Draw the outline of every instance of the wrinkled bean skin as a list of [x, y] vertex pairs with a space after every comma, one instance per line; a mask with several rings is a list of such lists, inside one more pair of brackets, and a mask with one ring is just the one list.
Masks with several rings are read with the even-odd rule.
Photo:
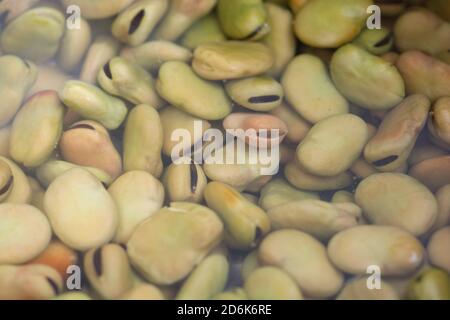
[[356, 190], [355, 197], [356, 202], [363, 210], [365, 217], [374, 224], [396, 226], [404, 229], [417, 236], [423, 235], [431, 229], [437, 217], [438, 212], [438, 208], [436, 200], [432, 193], [423, 185], [418, 181], [404, 174], [392, 173], [378, 173], [370, 176], [362, 181], [358, 186]]
[[414, 145], [428, 118], [428, 114], [430, 107], [430, 102], [426, 96], [420, 95], [411, 95], [401, 102], [402, 103], [390, 111], [383, 119], [375, 135], [367, 143], [364, 150], [364, 155], [365, 159], [379, 170], [384, 171], [393, 171], [399, 168], [407, 160]]
[[328, 244], [328, 255], [335, 266], [344, 272], [358, 275], [365, 275], [368, 267], [375, 264], [381, 268], [381, 273], [387, 276], [402, 276], [407, 275], [416, 270], [422, 263], [424, 256], [424, 249], [419, 241], [406, 231], [396, 227], [386, 226], [367, 225], [365, 226], [359, 226], [345, 230], [335, 235]]

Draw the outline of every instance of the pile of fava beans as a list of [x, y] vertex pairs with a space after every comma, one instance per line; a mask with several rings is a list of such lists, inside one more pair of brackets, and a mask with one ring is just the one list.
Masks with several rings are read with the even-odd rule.
[[[450, 0], [4, 0], [0, 2], [0, 299], [216, 300], [411, 299], [450, 299]], [[267, 175], [266, 163], [254, 160], [249, 150], [269, 154], [277, 169]], [[213, 131], [215, 139], [204, 139]], [[188, 139], [178, 140], [181, 131]]]

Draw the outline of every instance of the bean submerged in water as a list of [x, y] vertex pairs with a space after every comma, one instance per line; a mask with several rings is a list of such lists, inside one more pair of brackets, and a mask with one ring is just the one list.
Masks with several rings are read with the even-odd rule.
[[[108, 299], [158, 300], [169, 299], [221, 300], [332, 299], [449, 299], [450, 248], [450, 1], [441, 0], [113, 0], [2, 0], [0, 10], [0, 299], [40, 299], [73, 300]], [[69, 279], [73, 271], [81, 270], [81, 290], [73, 293]], [[380, 271], [381, 290], [370, 290], [370, 270]], [[371, 28], [375, 20], [373, 3], [381, 8], [381, 28]], [[82, 10], [78, 20], [73, 9]]]

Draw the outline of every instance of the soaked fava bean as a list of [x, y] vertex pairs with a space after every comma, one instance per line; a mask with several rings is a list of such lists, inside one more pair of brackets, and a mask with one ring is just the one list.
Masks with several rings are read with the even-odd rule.
[[5, 126], [12, 120], [21, 106], [27, 92], [33, 85], [37, 78], [37, 69], [35, 65], [29, 61], [23, 60], [18, 57], [10, 55], [4, 55], [0, 57], [0, 94], [2, 97], [0, 104], [0, 126]]
[[36, 168], [36, 177], [42, 185], [47, 188], [51, 183], [54, 180], [59, 176], [73, 168], [81, 168], [88, 171], [96, 177], [102, 183], [106, 185], [110, 185], [113, 180], [109, 174], [102, 170], [97, 168], [91, 167], [80, 166], [69, 162], [58, 160], [51, 160]]
[[21, 264], [29, 261], [39, 255], [46, 248], [50, 241], [51, 235], [51, 230], [49, 222], [43, 213], [39, 210], [29, 205], [21, 204], [5, 204], [0, 204], [0, 264]]
[[407, 83], [407, 79], [403, 80], [402, 76], [397, 68], [381, 58], [371, 54], [363, 49], [353, 44], [349, 44], [339, 48], [335, 53], [331, 61], [330, 68], [333, 81], [340, 93], [344, 95], [347, 99], [359, 106], [371, 110], [387, 110], [399, 104], [405, 96], [405, 81]]
[[450, 48], [450, 24], [443, 20], [433, 13], [425, 9], [421, 8], [422, 9], [409, 10], [397, 19], [394, 30], [396, 47], [402, 52], [413, 50], [418, 50], [432, 55]]
[[396, 63], [396, 66], [404, 79], [406, 90], [409, 94], [425, 94], [433, 102], [441, 97], [450, 95], [449, 83], [450, 81], [450, 65], [449, 65], [423, 53], [418, 51], [407, 51], [400, 55]]
[[0, 202], [4, 203], [8, 203], [25, 204], [31, 202], [32, 192], [31, 187], [27, 177], [19, 166], [12, 161], [5, 157], [0, 156], [0, 161], [5, 169], [5, 163], [7, 167], [8, 167], [12, 174], [11, 186], [8, 187], [8, 183], [6, 183], [7, 188], [11, 188], [11, 190], [5, 192], [9, 194]]
[[216, 42], [225, 41], [226, 37], [223, 32], [219, 23], [218, 19], [215, 14], [212, 13], [196, 21], [186, 32], [182, 38], [181, 43], [183, 46], [192, 50], [200, 45], [211, 42]]
[[180, 37], [194, 22], [210, 13], [213, 9], [217, 2], [217, 0], [172, 0], [166, 15], [156, 30], [154, 36], [156, 39], [173, 41]]
[[412, 280], [409, 285], [408, 298], [412, 300], [450, 300], [450, 276], [445, 271], [438, 269], [434, 268], [430, 268], [423, 271]]
[[78, 260], [78, 256], [76, 251], [68, 247], [58, 240], [52, 240], [44, 251], [38, 256], [26, 264], [31, 265], [36, 264], [45, 265], [50, 267], [56, 270], [60, 275], [63, 280], [65, 280], [71, 275], [67, 273], [68, 268], [73, 265], [76, 265]]
[[295, 56], [296, 47], [295, 36], [292, 29], [293, 18], [292, 13], [288, 10], [279, 6], [266, 2], [265, 7], [268, 16], [267, 21], [270, 27], [270, 31], [262, 40], [268, 47], [272, 49], [274, 61], [272, 68], [267, 73], [274, 77], [279, 77], [289, 62]]
[[416, 236], [423, 235], [432, 228], [437, 217], [438, 212], [438, 208], [436, 200], [433, 194], [422, 184], [417, 180], [407, 175], [395, 173], [379, 173], [370, 176], [362, 181], [358, 186], [356, 190], [355, 197], [356, 202], [363, 210], [365, 217], [374, 224], [396, 226], [404, 229]]
[[244, 289], [247, 295], [250, 300], [302, 300], [303, 298], [302, 294], [297, 284], [291, 276], [281, 269], [273, 267], [263, 267], [256, 270], [249, 275], [244, 284]]
[[[197, 144], [201, 140], [205, 133], [205, 131], [211, 128], [211, 122], [195, 117], [172, 106], [168, 106], [159, 112], [162, 126], [163, 128], [163, 135], [164, 139], [162, 151], [167, 156], [171, 156], [174, 149], [179, 143], [183, 144], [182, 150], [189, 150], [192, 146]], [[179, 129], [187, 130], [190, 134], [188, 139], [181, 142], [173, 138]], [[196, 123], [201, 123], [201, 132], [196, 137]], [[182, 156], [181, 154], [176, 156]]]
[[276, 117], [271, 115], [258, 113], [236, 113], [231, 114], [224, 119], [223, 124], [224, 129], [229, 130], [236, 130], [232, 132], [238, 138], [253, 146], [257, 146], [263, 148], [269, 148], [273, 146], [281, 144], [288, 131], [286, 124], [283, 121]]
[[294, 13], [298, 13], [309, 0], [287, 0], [287, 3], [289, 7], [292, 11]]
[[109, 299], [117, 298], [132, 288], [131, 269], [126, 251], [121, 246], [114, 244], [108, 244], [101, 247], [89, 250], [85, 255], [83, 264], [86, 276], [90, 284], [94, 289], [102, 298]]
[[115, 57], [105, 64], [99, 73], [98, 78], [98, 82], [105, 91], [111, 94], [122, 98], [136, 105], [145, 104], [158, 108], [162, 107], [165, 104], [157, 94], [156, 91], [153, 77], [146, 70], [124, 58], [120, 57]]
[[239, 80], [230, 81], [225, 84], [225, 88], [227, 93], [233, 101], [242, 106], [255, 111], [268, 111], [272, 110], [280, 105], [284, 97], [284, 93], [281, 84], [271, 77], [263, 76], [255, 77]]
[[207, 179], [201, 167], [192, 162], [189, 164], [172, 164], [166, 169], [163, 180], [168, 199], [172, 202], [189, 202], [200, 203], [203, 199], [203, 194], [207, 184]]
[[324, 201], [313, 199], [306, 199], [294, 201], [279, 205], [268, 210], [267, 214], [274, 229], [296, 229], [307, 233], [320, 240], [326, 241], [338, 232], [356, 226], [361, 216], [361, 209], [353, 203], [329, 203]]
[[79, 22], [80, 24], [79, 28], [72, 29], [66, 28], [64, 35], [61, 40], [61, 45], [58, 54], [58, 65], [66, 72], [71, 72], [78, 67], [89, 48], [92, 38], [92, 33], [90, 25], [84, 18], [80, 17]]
[[134, 231], [140, 223], [158, 211], [163, 206], [164, 198], [164, 188], [161, 182], [145, 171], [129, 171], [116, 179], [109, 187], [108, 191], [117, 205], [119, 218], [118, 227], [114, 239], [116, 243], [126, 243], [130, 238]]
[[127, 244], [128, 255], [133, 266], [149, 281], [156, 284], [167, 285], [173, 284], [185, 278], [208, 253], [223, 240], [223, 225], [218, 216], [211, 210], [206, 207], [192, 203], [180, 202], [175, 202], [159, 211], [139, 225]]
[[380, 279], [380, 284], [381, 288], [374, 290], [369, 289], [368, 285], [368, 281], [367, 277], [357, 277], [347, 282], [340, 292], [336, 299], [339, 300], [401, 300], [398, 294], [392, 286], [384, 281]]
[[36, 94], [30, 98], [20, 110], [15, 117], [11, 128], [10, 145], [10, 155], [16, 162], [28, 167], [37, 167], [46, 161], [51, 155], [61, 136], [63, 125], [64, 108], [59, 99], [56, 91], [45, 91]]
[[303, 191], [295, 188], [290, 185], [284, 179], [278, 178], [271, 181], [265, 185], [262, 189], [260, 193], [259, 204], [263, 209], [268, 210], [292, 202], [311, 199], [315, 200], [319, 200], [319, 195], [316, 193], [307, 191]]
[[61, 0], [62, 4], [66, 7], [73, 5], [78, 6], [86, 19], [94, 20], [108, 18], [114, 16], [120, 12], [135, 0], [70, 0]]
[[400, 55], [398, 53], [394, 52], [388, 52], [386, 53], [381, 55], [380, 57], [386, 61], [394, 65], [396, 64], [396, 62]]
[[300, 165], [312, 174], [329, 177], [338, 175], [349, 169], [353, 163], [360, 156], [368, 137], [368, 129], [366, 123], [360, 118], [351, 114], [343, 114], [330, 117], [316, 123], [299, 145], [297, 149], [297, 159]]
[[341, 173], [335, 176], [331, 176], [327, 177], [323, 176], [318, 176], [310, 174], [295, 161], [293, 161], [288, 163], [285, 167], [284, 172], [286, 179], [294, 186], [300, 189], [312, 191], [322, 191], [339, 189], [347, 187], [352, 184], [352, 177], [350, 173], [346, 172]]
[[343, 231], [335, 235], [330, 241], [328, 245], [328, 254], [331, 260], [336, 267], [346, 273], [365, 275], [368, 267], [372, 265], [380, 266], [381, 273], [385, 276], [405, 276], [419, 268], [423, 261], [424, 257], [424, 249], [421, 243], [413, 236], [409, 233], [397, 227], [389, 226], [366, 225], [362, 226], [357, 226]]
[[225, 239], [229, 241], [230, 245], [245, 249], [256, 246], [259, 242], [271, 229], [271, 225], [268, 216], [262, 209], [250, 202], [236, 190], [225, 184], [213, 181], [208, 184], [205, 189], [204, 195], [207, 205], [219, 215], [223, 222], [225, 227]]
[[224, 32], [229, 38], [237, 40], [255, 40], [259, 39], [265, 35], [270, 31], [270, 26], [267, 22], [267, 14], [262, 0], [248, 0], [244, 1], [240, 0], [218, 0], [217, 11], [218, 17]]
[[338, 292], [343, 283], [343, 276], [331, 263], [327, 255], [325, 246], [308, 234], [294, 230], [281, 230], [270, 233], [262, 242], [258, 250], [259, 256], [259, 261], [264, 265], [277, 267], [289, 274], [295, 281], [304, 295], [311, 298], [324, 298], [333, 296]]
[[380, 7], [382, 15], [388, 17], [394, 17], [399, 15], [405, 11], [407, 4], [407, 2], [402, 0], [393, 0], [395, 1], [389, 0], [375, 0], [374, 3]]
[[286, 103], [282, 101], [281, 105], [270, 112], [273, 115], [277, 117], [286, 124], [288, 131], [287, 129], [286, 139], [293, 143], [299, 143], [306, 136], [308, 131], [311, 129], [311, 125], [296, 112]]
[[202, 260], [183, 283], [175, 299], [178, 300], [209, 300], [215, 295], [223, 291], [224, 290], [228, 279], [229, 269], [230, 268], [228, 260], [225, 254], [219, 250], [216, 250]]
[[394, 42], [394, 37], [392, 33], [389, 29], [383, 27], [379, 29], [366, 29], [362, 31], [359, 35], [352, 43], [359, 45], [371, 53], [377, 55], [381, 55], [386, 53], [392, 49]]
[[159, 76], [156, 85], [157, 90], [160, 95], [174, 106], [194, 116], [207, 120], [220, 120], [227, 116], [231, 111], [231, 104], [227, 96], [223, 87], [219, 84], [203, 80], [196, 75], [190, 66], [182, 62], [173, 61], [163, 64], [159, 71]]
[[103, 125], [108, 129], [113, 130], [118, 128], [124, 120], [128, 112], [124, 103], [120, 100], [107, 94], [97, 87], [81, 81], [71, 80], [67, 82], [59, 93], [59, 96], [62, 102], [71, 109], [87, 119], [97, 121]]
[[169, 5], [168, 0], [140, 0], [131, 5], [118, 15], [112, 24], [112, 34], [119, 40], [132, 46], [140, 45], [145, 42], [167, 10]]
[[427, 247], [428, 256], [431, 264], [448, 272], [450, 272], [450, 257], [448, 253], [450, 249], [450, 227], [448, 226], [436, 231], [431, 237]]
[[[343, 96], [339, 93], [329, 77], [325, 64], [316, 56], [308, 54], [301, 54], [290, 61], [282, 77], [281, 82], [283, 86], [287, 100], [298, 113], [305, 119], [310, 122], [315, 123], [328, 117], [335, 115], [348, 113], [349, 109], [348, 103]], [[314, 108], [310, 107], [314, 104]]]
[[211, 43], [198, 46], [194, 52], [194, 58], [192, 64], [194, 71], [203, 78], [209, 80], [231, 80], [260, 75], [265, 73], [272, 67], [274, 62], [272, 53], [269, 47], [260, 43], [245, 41], [227, 41], [223, 42]]
[[[361, 31], [368, 17], [367, 8], [372, 4], [372, 0], [336, 0], [331, 2], [326, 0], [316, 0], [312, 1], [307, 1], [296, 16], [294, 27], [296, 34], [300, 41], [310, 46], [320, 48], [337, 48], [355, 38]], [[324, 21], [332, 21], [332, 23], [324, 23]]]
[[376, 133], [368, 142], [364, 150], [364, 155], [365, 159], [379, 170], [384, 171], [392, 171], [398, 169], [402, 164], [406, 162], [410, 154], [421, 131], [424, 127], [428, 118], [428, 113], [431, 105], [429, 99], [423, 95], [411, 95], [405, 99], [396, 107], [389, 112], [383, 119]]
[[14, 54], [38, 63], [45, 62], [52, 58], [57, 52], [64, 33], [65, 19], [63, 14], [58, 10], [48, 7], [39, 7], [28, 10], [9, 23], [2, 32], [0, 40], [2, 51], [7, 54]]
[[96, 83], [99, 72], [107, 62], [115, 56], [116, 56], [119, 50], [119, 44], [113, 37], [101, 35], [96, 37], [91, 45], [88, 50], [81, 70], [80, 76], [80, 80], [89, 83], [94, 84]]
[[0, 265], [0, 286], [3, 290], [0, 290], [0, 300], [43, 300], [52, 298], [62, 292], [63, 286], [63, 282], [57, 271], [45, 265], [30, 265], [24, 266]]
[[107, 130], [100, 124], [94, 121], [82, 121], [74, 124], [63, 133], [59, 144], [59, 148], [63, 159], [74, 164], [82, 166], [98, 168], [108, 174], [111, 178], [115, 179], [122, 172], [122, 163], [120, 155], [113, 144]]
[[14, 179], [14, 177], [10, 167], [7, 163], [1, 160], [0, 161], [0, 202], [3, 202], [9, 195], [13, 187]]
[[430, 190], [435, 191], [441, 187], [450, 183], [450, 155], [445, 155], [425, 160], [417, 164], [410, 168], [408, 174], [421, 182], [429, 188]]
[[161, 152], [163, 141], [163, 131], [160, 118], [158, 113], [154, 108], [147, 105], [140, 105], [132, 109], [127, 119], [123, 139], [123, 163], [125, 172], [136, 170], [140, 170], [148, 172], [158, 178], [162, 173], [163, 169], [163, 165], [161, 157]]
[[149, 284], [142, 284], [133, 288], [120, 297], [120, 300], [165, 300], [165, 298], [163, 294], [160, 289], [153, 285]]
[[169, 61], [176, 61], [187, 62], [191, 60], [192, 54], [190, 50], [171, 42], [159, 40], [161, 41], [150, 41], [135, 47], [126, 47], [121, 51], [120, 55], [139, 65], [149, 71], [157, 71], [161, 65]]
[[444, 146], [448, 146], [449, 151], [450, 149], [450, 97], [443, 97], [438, 99], [434, 105], [433, 105], [430, 118], [428, 120], [428, 128], [433, 137], [441, 141]]
[[79, 168], [74, 168], [57, 177], [49, 186], [45, 194], [44, 201], [44, 206], [48, 217], [52, 226], [53, 230], [60, 240], [70, 247], [77, 250], [82, 251], [88, 250], [102, 245], [110, 241], [113, 237], [116, 231], [118, 223], [118, 217], [117, 208], [112, 198], [97, 178], [87, 171]]

